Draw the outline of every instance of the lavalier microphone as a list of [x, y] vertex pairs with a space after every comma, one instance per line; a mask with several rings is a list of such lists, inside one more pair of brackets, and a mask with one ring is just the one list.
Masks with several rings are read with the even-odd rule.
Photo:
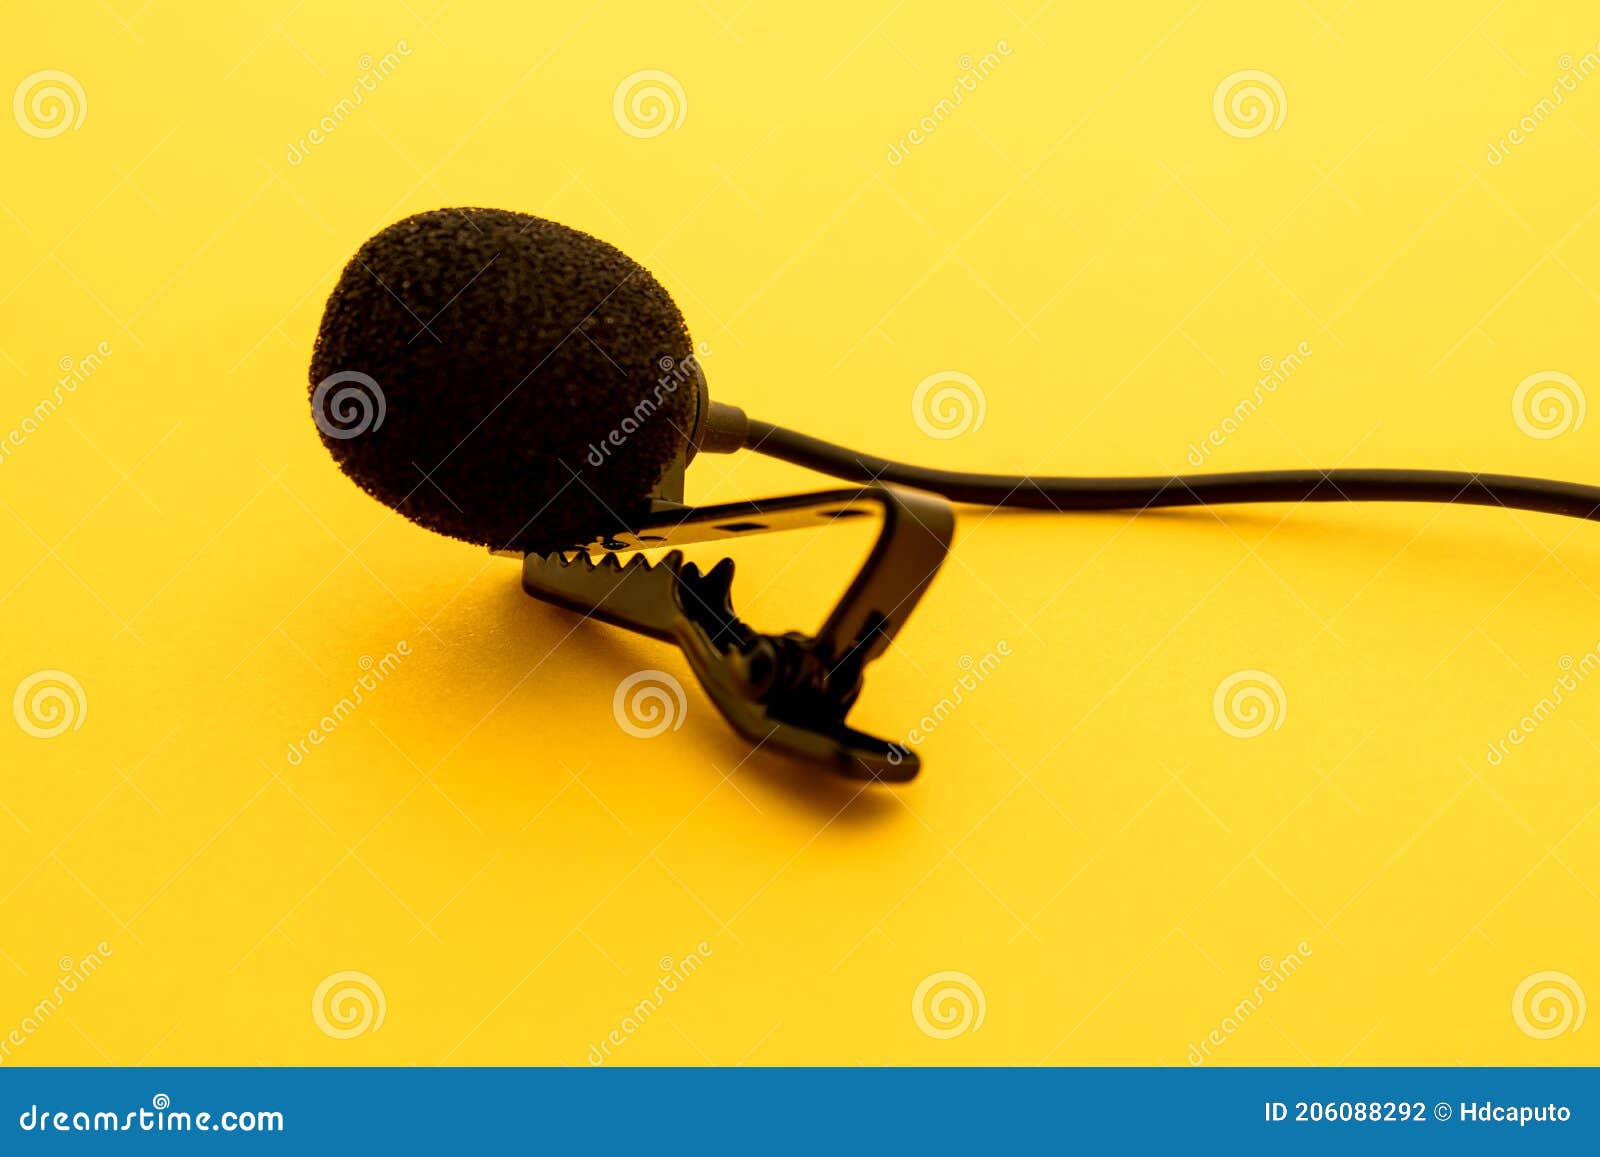
[[[440, 209], [406, 218], [369, 238], [347, 265], [327, 303], [310, 365], [313, 417], [337, 463], [363, 490], [430, 530], [524, 557], [523, 587], [537, 597], [679, 645], [718, 709], [751, 741], [830, 762], [849, 775], [883, 780], [908, 780], [919, 767], [915, 752], [853, 730], [843, 721], [860, 691], [862, 668], [885, 649], [943, 560], [954, 527], [949, 502], [1066, 512], [1255, 502], [1414, 501], [1497, 505], [1591, 519], [1600, 518], [1600, 487], [1531, 478], [1455, 471], [1362, 469], [1268, 471], [1112, 478], [980, 474], [929, 469], [868, 455], [748, 417], [738, 407], [711, 401], [700, 358], [677, 306], [647, 270], [601, 239], [535, 216], [494, 209]], [[880, 516], [880, 539], [818, 634], [762, 635], [739, 620], [731, 607], [731, 559], [703, 573], [674, 549], [654, 565], [639, 556], [623, 567], [618, 554], [832, 522], [865, 514]], [[748, 449], [859, 484], [856, 488], [705, 507], [683, 503], [683, 471], [697, 453]]]

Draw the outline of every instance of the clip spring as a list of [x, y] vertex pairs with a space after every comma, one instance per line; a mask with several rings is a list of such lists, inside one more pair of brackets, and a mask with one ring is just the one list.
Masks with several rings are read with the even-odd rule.
[[[827, 765], [852, 778], [902, 783], [916, 776], [921, 764], [913, 751], [851, 728], [845, 719], [860, 694], [866, 665], [885, 651], [945, 559], [954, 529], [951, 505], [939, 496], [893, 486], [871, 486], [704, 507], [657, 501], [655, 511], [629, 528], [599, 537], [577, 549], [524, 556], [523, 587], [533, 597], [678, 646], [710, 698], [730, 724], [747, 740]], [[733, 610], [730, 594], [735, 562], [726, 557], [705, 572], [675, 549], [653, 564], [641, 556], [621, 564], [620, 553], [792, 529], [812, 528], [875, 513], [881, 516], [880, 532], [865, 562], [817, 633], [763, 634], [744, 623]]]

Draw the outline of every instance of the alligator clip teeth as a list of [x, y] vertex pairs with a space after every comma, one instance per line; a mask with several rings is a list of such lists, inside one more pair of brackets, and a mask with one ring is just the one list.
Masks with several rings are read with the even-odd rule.
[[[710, 698], [730, 724], [749, 741], [827, 764], [849, 777], [900, 783], [916, 776], [920, 761], [910, 749], [854, 730], [844, 720], [860, 693], [865, 665], [884, 653], [947, 554], [955, 520], [949, 503], [937, 496], [891, 486], [870, 486], [699, 508], [667, 503], [638, 523], [571, 550], [524, 556], [523, 586], [531, 596], [680, 647]], [[705, 573], [675, 548], [653, 564], [639, 554], [623, 565], [618, 553], [789, 529], [820, 528], [838, 520], [876, 513], [883, 519], [879, 536], [862, 567], [817, 634], [764, 635], [740, 621], [731, 604], [734, 561], [726, 557]]]

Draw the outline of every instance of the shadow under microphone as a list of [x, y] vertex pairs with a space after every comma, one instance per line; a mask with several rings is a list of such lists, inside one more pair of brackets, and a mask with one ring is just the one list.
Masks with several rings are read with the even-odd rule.
[[[954, 532], [953, 502], [1060, 512], [1255, 503], [1394, 501], [1493, 505], [1592, 519], [1600, 518], [1600, 487], [1532, 478], [1460, 471], [1369, 469], [1302, 470], [1118, 477], [1045, 477], [936, 470], [869, 455], [746, 416], [738, 407], [710, 401], [703, 368], [680, 311], [650, 272], [604, 241], [539, 217], [496, 209], [462, 208], [421, 212], [375, 234], [350, 260], [329, 299], [313, 352], [310, 375], [313, 419], [338, 464], [363, 490], [428, 529], [523, 558], [523, 587], [530, 595], [679, 646], [712, 701], [744, 738], [861, 778], [900, 782], [914, 777], [920, 762], [911, 748], [857, 732], [844, 721], [860, 692], [865, 665], [883, 653], [940, 567]], [[763, 635], [740, 620], [731, 606], [732, 559], [703, 571], [675, 548], [689, 543], [822, 525], [871, 514], [880, 520], [880, 536], [817, 634]], [[684, 470], [698, 453], [749, 449], [859, 485], [701, 508], [684, 503]], [[635, 552], [658, 547], [670, 550], [654, 565]]]

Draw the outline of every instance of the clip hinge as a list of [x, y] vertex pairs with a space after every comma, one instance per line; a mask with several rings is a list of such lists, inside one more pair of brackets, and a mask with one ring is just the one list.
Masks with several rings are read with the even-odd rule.
[[[849, 728], [845, 719], [860, 694], [865, 666], [888, 648], [945, 558], [955, 525], [950, 503], [937, 496], [898, 487], [877, 485], [706, 507], [688, 507], [666, 502], [635, 525], [599, 536], [574, 550], [524, 556], [523, 586], [531, 596], [679, 646], [715, 706], [747, 740], [828, 764], [852, 778], [902, 782], [915, 777], [920, 762], [910, 749]], [[653, 564], [641, 556], [621, 564], [619, 553], [809, 527], [877, 513], [881, 528], [868, 557], [816, 634], [767, 634], [754, 630], [734, 613], [731, 598], [734, 561], [727, 557], [705, 572], [675, 549]]]

